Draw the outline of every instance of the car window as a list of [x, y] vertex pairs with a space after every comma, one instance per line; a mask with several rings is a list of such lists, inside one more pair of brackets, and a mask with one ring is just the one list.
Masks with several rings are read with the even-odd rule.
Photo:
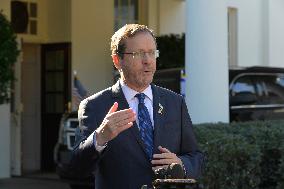
[[238, 78], [232, 85], [230, 91], [231, 91], [231, 95], [234, 96], [241, 94], [254, 94], [256, 93], [254, 85], [252, 83], [251, 78], [250, 80], [249, 76], [245, 76]]
[[263, 79], [266, 90], [266, 96], [269, 100], [271, 103], [282, 104], [284, 103], [284, 77], [276, 76], [266, 76], [268, 77], [264, 77]]
[[253, 105], [257, 103], [257, 100], [256, 89], [252, 82], [250, 78], [250, 76], [243, 76], [237, 79], [231, 84], [230, 93], [230, 106], [236, 106], [249, 105]]
[[282, 76], [278, 76], [276, 79], [276, 83], [282, 87], [284, 88], [284, 75]]

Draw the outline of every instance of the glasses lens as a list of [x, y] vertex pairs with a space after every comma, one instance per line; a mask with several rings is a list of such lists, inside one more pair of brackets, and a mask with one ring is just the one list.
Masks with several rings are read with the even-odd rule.
[[159, 57], [159, 50], [155, 50], [147, 52], [142, 51], [129, 53], [123, 53], [126, 54], [131, 54], [134, 60], [135, 59], [143, 59], [147, 57], [148, 56], [150, 58], [155, 59]]
[[155, 50], [155, 58], [158, 58], [160, 53], [159, 50]]

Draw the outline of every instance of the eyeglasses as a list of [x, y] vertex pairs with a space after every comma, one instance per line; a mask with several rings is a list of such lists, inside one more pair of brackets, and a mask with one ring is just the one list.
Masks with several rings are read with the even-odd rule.
[[125, 54], [132, 55], [133, 59], [138, 59], [142, 60], [142, 59], [146, 58], [146, 54], [148, 54], [148, 55], [151, 59], [155, 59], [159, 57], [159, 50], [151, 50], [153, 51], [146, 52], [142, 51], [134, 52], [128, 52], [122, 53], [120, 54]]

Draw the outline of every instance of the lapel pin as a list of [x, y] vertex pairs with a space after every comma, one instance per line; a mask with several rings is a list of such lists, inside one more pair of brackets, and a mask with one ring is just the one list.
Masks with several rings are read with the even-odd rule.
[[159, 108], [158, 113], [161, 114], [162, 114], [163, 108], [163, 107], [159, 102]]

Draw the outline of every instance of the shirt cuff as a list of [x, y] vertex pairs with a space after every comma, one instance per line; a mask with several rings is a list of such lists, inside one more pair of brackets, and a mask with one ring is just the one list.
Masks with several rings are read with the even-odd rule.
[[94, 131], [92, 135], [93, 135], [93, 144], [96, 150], [100, 153], [104, 150], [107, 145], [107, 142], [105, 145], [101, 146], [97, 144], [96, 135], [96, 131]]

